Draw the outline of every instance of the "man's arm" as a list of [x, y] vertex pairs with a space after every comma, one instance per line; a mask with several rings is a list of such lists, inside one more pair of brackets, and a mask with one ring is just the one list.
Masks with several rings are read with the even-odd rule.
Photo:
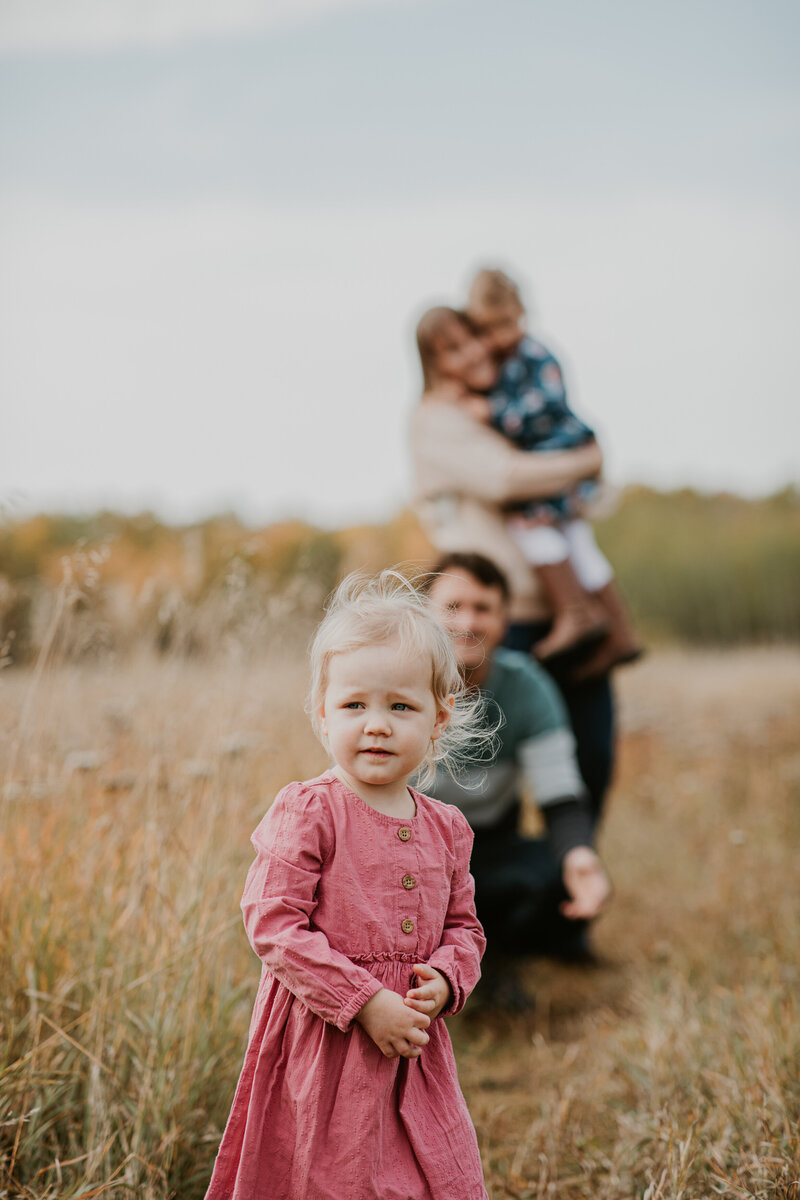
[[561, 907], [563, 914], [572, 919], [590, 919], [598, 915], [611, 891], [610, 883], [600, 859], [594, 850], [591, 812], [576, 761], [574, 736], [568, 728], [560, 728], [527, 740], [520, 748], [520, 765], [541, 809], [545, 821], [549, 846], [554, 859], [561, 864], [563, 883], [570, 897]]
[[529, 735], [521, 740], [517, 747], [517, 763], [543, 814], [551, 853], [562, 869], [562, 878], [570, 899], [562, 904], [562, 912], [571, 919], [595, 917], [612, 890], [605, 871], [593, 847], [593, 824], [587, 796], [577, 763], [574, 738], [563, 702], [553, 682], [542, 669], [531, 663], [527, 670]]

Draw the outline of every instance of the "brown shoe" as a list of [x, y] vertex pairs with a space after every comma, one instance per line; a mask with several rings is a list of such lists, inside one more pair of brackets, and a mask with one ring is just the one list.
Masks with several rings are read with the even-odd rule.
[[607, 617], [608, 633], [594, 651], [571, 671], [571, 678], [575, 683], [601, 677], [615, 667], [635, 662], [644, 655], [645, 649], [637, 637], [619, 588], [613, 581], [592, 595], [602, 607]]
[[596, 602], [593, 594], [587, 592], [580, 583], [569, 560], [538, 566], [536, 570], [553, 612], [553, 625], [548, 634], [533, 647], [533, 653], [540, 661], [547, 661], [574, 651], [603, 637], [608, 630], [609, 622], [605, 614], [604, 607]]

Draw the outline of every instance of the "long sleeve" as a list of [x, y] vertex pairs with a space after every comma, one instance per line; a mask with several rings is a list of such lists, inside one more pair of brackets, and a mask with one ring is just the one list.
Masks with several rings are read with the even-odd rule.
[[513, 783], [513, 797], [518, 795], [521, 781], [533, 795], [545, 819], [551, 853], [559, 863], [568, 851], [578, 845], [592, 845], [592, 820], [585, 787], [577, 761], [576, 742], [564, 701], [555, 684], [545, 671], [529, 659], [506, 659], [500, 651], [500, 660], [490, 680], [495, 682], [494, 701], [507, 718], [504, 745], [513, 755], [519, 776]]
[[457, 403], [428, 398], [419, 405], [412, 420], [412, 448], [416, 467], [418, 490], [422, 499], [450, 492], [469, 495], [487, 504], [499, 505], [557, 495], [570, 491], [579, 482], [598, 473], [602, 464], [602, 454], [595, 443], [577, 449], [533, 454], [517, 449], [500, 433], [478, 422], [458, 408]]
[[429, 965], [442, 972], [450, 983], [453, 995], [452, 1003], [442, 1012], [443, 1016], [453, 1015], [461, 1010], [480, 977], [480, 961], [485, 949], [486, 941], [475, 911], [474, 896], [474, 882], [469, 871], [469, 861], [473, 838], [472, 832], [466, 820], [457, 810], [453, 810], [456, 857], [446, 918], [440, 945], [429, 958]]
[[291, 784], [280, 793], [251, 839], [257, 852], [246, 881], [242, 902], [245, 928], [254, 951], [274, 975], [315, 1014], [346, 1032], [359, 1010], [381, 987], [372, 975], [332, 947], [322, 931], [312, 928], [317, 889], [325, 859], [334, 849], [333, 827], [324, 803], [312, 790], [300, 784]]

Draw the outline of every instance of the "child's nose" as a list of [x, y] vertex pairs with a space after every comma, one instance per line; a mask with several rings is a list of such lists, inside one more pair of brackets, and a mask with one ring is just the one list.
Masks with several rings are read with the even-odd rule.
[[367, 732], [388, 732], [389, 728], [389, 721], [388, 714], [380, 709], [367, 710], [365, 721], [365, 728]]

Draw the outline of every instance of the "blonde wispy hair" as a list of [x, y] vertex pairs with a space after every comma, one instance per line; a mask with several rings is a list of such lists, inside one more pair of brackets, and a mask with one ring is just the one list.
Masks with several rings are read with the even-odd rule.
[[428, 600], [415, 581], [396, 569], [388, 569], [373, 578], [357, 572], [347, 576], [332, 595], [310, 646], [310, 687], [306, 706], [316, 737], [328, 748], [319, 720], [328, 683], [330, 662], [334, 656], [368, 646], [392, 643], [403, 652], [431, 657], [431, 690], [437, 708], [449, 712], [449, 720], [438, 739], [432, 740], [414, 778], [420, 789], [432, 783], [437, 766], [442, 766], [453, 776], [469, 761], [487, 761], [494, 749], [495, 733], [484, 721], [485, 702], [478, 692], [465, 686], [449, 635], [437, 617]]
[[477, 272], [470, 286], [467, 305], [467, 314], [476, 319], [488, 313], [494, 313], [511, 309], [522, 315], [525, 309], [518, 285], [502, 270], [495, 268], [483, 268]]

